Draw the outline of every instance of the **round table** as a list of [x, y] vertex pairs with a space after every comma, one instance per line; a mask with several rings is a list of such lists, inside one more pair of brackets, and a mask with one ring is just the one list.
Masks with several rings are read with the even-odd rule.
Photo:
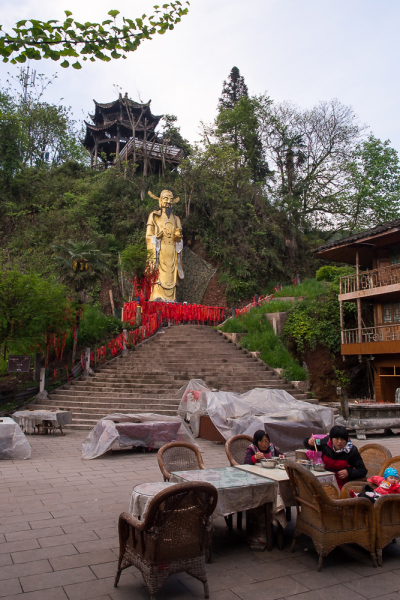
[[135, 517], [142, 520], [146, 514], [148, 506], [153, 498], [160, 492], [171, 486], [176, 485], [176, 483], [166, 482], [156, 482], [152, 483], [146, 483], [137, 485], [133, 489], [129, 508], [129, 512]]

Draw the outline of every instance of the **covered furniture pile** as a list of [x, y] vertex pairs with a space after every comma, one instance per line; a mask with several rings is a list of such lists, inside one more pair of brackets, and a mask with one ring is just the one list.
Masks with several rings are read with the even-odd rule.
[[233, 392], [213, 391], [201, 380], [191, 380], [179, 391], [180, 403], [177, 414], [189, 422], [195, 437], [199, 437], [200, 418], [206, 414], [226, 441], [239, 434], [252, 436], [257, 429], [268, 429], [275, 444], [287, 451], [294, 450], [300, 446], [304, 438], [312, 432], [319, 435], [330, 430], [334, 423], [333, 409], [304, 402], [297, 400], [284, 390], [263, 388], [256, 388], [240, 395]]
[[195, 445], [195, 441], [188, 427], [181, 417], [177, 416], [174, 417], [150, 413], [128, 414], [115, 413], [99, 420], [82, 444], [82, 459], [93, 459], [102, 455], [111, 450], [126, 449], [137, 447], [143, 447], [151, 449], [158, 449], [167, 443], [175, 441], [188, 442]]

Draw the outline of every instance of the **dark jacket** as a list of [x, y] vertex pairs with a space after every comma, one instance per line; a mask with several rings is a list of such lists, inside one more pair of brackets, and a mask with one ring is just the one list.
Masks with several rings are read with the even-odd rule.
[[[367, 474], [367, 469], [364, 464], [363, 460], [356, 446], [353, 445], [349, 452], [342, 451], [340, 452], [335, 452], [328, 444], [330, 438], [327, 435], [325, 438], [316, 440], [317, 449], [322, 452], [322, 458], [327, 457], [329, 460], [329, 464], [325, 466], [329, 470], [335, 472], [342, 470], [344, 467], [340, 464], [336, 469], [334, 464], [330, 461], [346, 461], [350, 465], [346, 468], [348, 472], [348, 479], [352, 480], [365, 478]], [[304, 447], [310, 450], [314, 450], [308, 444], [308, 437], [304, 442]]]
[[[249, 465], [255, 464], [259, 462], [255, 457], [256, 452], [261, 450], [255, 448], [253, 444], [252, 444], [247, 447], [244, 464], [251, 464]], [[273, 456], [278, 456], [282, 453], [271, 442], [268, 452], [263, 454], [267, 458]]]

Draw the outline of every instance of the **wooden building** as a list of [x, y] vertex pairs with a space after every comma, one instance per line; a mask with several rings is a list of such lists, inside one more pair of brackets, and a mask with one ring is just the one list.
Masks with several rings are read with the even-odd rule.
[[149, 172], [164, 173], [166, 165], [175, 166], [183, 159], [183, 151], [179, 148], [169, 145], [168, 141], [159, 136], [155, 130], [163, 115], [153, 115], [150, 108], [151, 100], [146, 104], [137, 103], [128, 98], [127, 93], [123, 98], [121, 94], [117, 100], [107, 103], [99, 103], [95, 101], [95, 113], [90, 116], [92, 123], [85, 121], [86, 129], [86, 134], [82, 144], [91, 153], [91, 167], [105, 166], [105, 167], [117, 164], [121, 161], [131, 160], [138, 165], [140, 169]]
[[[400, 265], [399, 261], [400, 239], [400, 218], [371, 229], [322, 246], [315, 252], [318, 257], [331, 262], [345, 263], [356, 266], [354, 274], [342, 277], [340, 281], [340, 292], [339, 296], [341, 320], [341, 352], [343, 356], [358, 355], [360, 360], [367, 359], [373, 371], [376, 401], [394, 402], [396, 389], [400, 387]], [[346, 301], [356, 303], [356, 318], [352, 328], [347, 328], [343, 316], [343, 305]]]

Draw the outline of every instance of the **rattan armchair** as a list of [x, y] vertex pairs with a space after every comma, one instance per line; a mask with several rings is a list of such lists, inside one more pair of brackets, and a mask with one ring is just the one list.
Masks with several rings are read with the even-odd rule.
[[374, 504], [376, 528], [376, 549], [378, 562], [379, 566], [382, 566], [382, 551], [385, 546], [400, 536], [400, 494], [392, 494], [381, 496]]
[[293, 461], [287, 461], [286, 467], [293, 493], [297, 514], [296, 527], [292, 547], [293, 552], [298, 535], [305, 534], [311, 538], [319, 556], [318, 571], [321, 570], [323, 558], [339, 545], [347, 543], [355, 543], [369, 551], [375, 568], [377, 566], [375, 554], [375, 530], [374, 507], [370, 501], [364, 498], [338, 499], [331, 498], [325, 491], [318, 479], [306, 468]]
[[370, 443], [372, 444], [367, 444], [359, 448], [359, 451], [362, 458], [367, 469], [367, 478], [379, 474], [382, 467], [392, 456], [390, 450], [384, 446], [380, 444]]
[[225, 444], [225, 450], [229, 461], [231, 466], [234, 466], [240, 464], [244, 464], [245, 454], [246, 456], [246, 451], [253, 438], [251, 436], [242, 434], [234, 436], [228, 440]]
[[383, 474], [386, 469], [387, 468], [392, 467], [390, 468], [395, 468], [398, 472], [400, 475], [400, 456], [396, 456], [387, 460], [382, 466], [378, 474], [383, 477]]
[[209, 519], [217, 504], [218, 493], [215, 487], [207, 483], [190, 482], [176, 485], [160, 492], [151, 501], [143, 521], [139, 521], [129, 513], [123, 512], [119, 518], [119, 538], [120, 548], [117, 572], [113, 586], [117, 587], [122, 571], [133, 564], [141, 571], [145, 584], [149, 591], [151, 600], [155, 600], [155, 596], [172, 574], [185, 572], [203, 582], [205, 597], [210, 598], [205, 568], [205, 549]]
[[[377, 475], [381, 475], [390, 462], [392, 458], [390, 450], [384, 446], [379, 444], [371, 443], [363, 446], [359, 450], [361, 456], [367, 469], [367, 475], [364, 479], [348, 481], [343, 487], [341, 491], [341, 497], [346, 498], [350, 497], [349, 491], [353, 490], [357, 493], [362, 491], [362, 487], [366, 485], [367, 481], [367, 478]], [[400, 467], [400, 457], [398, 457], [399, 465]]]
[[193, 470], [205, 468], [200, 452], [197, 447], [191, 444], [183, 442], [172, 442], [161, 447], [158, 452], [157, 457], [159, 466], [164, 478], [164, 481], [169, 481], [171, 477], [171, 472], [176, 471]]

